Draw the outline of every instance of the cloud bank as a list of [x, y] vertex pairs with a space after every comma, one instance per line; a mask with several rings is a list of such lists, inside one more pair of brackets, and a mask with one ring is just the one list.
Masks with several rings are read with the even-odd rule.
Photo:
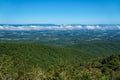
[[50, 25], [45, 26], [33, 25], [19, 25], [21, 26], [17, 25], [18, 26], [10, 25], [0, 25], [0, 30], [120, 30], [120, 25], [103, 25], [105, 26], [101, 25], [103, 26], [99, 25], [73, 25], [75, 26], [71, 25], [63, 25], [49, 26]]

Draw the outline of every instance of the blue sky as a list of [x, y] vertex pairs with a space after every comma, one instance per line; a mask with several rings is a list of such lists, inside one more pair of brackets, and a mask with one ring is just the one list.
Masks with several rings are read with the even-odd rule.
[[24, 24], [47, 23], [64, 24], [70, 24], [74, 23], [81, 24], [119, 24], [120, 22], [120, 0], [0, 0], [0, 23], [3, 24]]

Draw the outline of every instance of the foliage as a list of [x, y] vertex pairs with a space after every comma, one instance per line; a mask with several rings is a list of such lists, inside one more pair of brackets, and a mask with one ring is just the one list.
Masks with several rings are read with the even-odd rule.
[[6, 79], [11, 78], [15, 76], [14, 69], [13, 70], [14, 67], [12, 59], [10, 56], [2, 54], [0, 54], [0, 80], [8, 80]]
[[[108, 57], [95, 58], [95, 57], [90, 54], [80, 51], [82, 50], [71, 48], [67, 48], [53, 47], [35, 44], [20, 44], [16, 43], [16, 44], [5, 43], [1, 43], [0, 46], [0, 80], [120, 80], [120, 54], [115, 54]], [[89, 54], [89, 58], [88, 56]]]

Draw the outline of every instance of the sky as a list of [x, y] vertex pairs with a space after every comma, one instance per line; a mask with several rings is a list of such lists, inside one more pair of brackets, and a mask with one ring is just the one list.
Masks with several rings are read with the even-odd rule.
[[0, 24], [52, 24], [50, 23], [55, 24], [120, 24], [120, 0], [0, 0]]

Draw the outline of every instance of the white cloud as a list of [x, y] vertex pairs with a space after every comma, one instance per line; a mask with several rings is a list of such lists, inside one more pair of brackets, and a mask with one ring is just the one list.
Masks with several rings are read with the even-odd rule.
[[81, 26], [76, 26], [76, 29], [83, 29], [83, 27]]
[[3, 29], [3, 26], [0, 26], [0, 30]]
[[96, 28], [97, 29], [101, 29], [103, 28], [97, 25]]
[[95, 26], [86, 26], [86, 29], [90, 30], [94, 30], [95, 28]]
[[83, 25], [85, 26], [79, 25], [76, 26], [66, 25], [52, 26], [34, 26], [36, 25], [32, 26], [34, 25], [26, 26], [22, 25], [24, 26], [16, 26], [18, 27], [9, 25], [3, 26], [0, 25], [0, 30], [82, 30], [82, 29], [86, 30], [84, 29], [89, 30], [120, 30], [120, 25], [112, 26], [107, 26], [109, 25], [104, 26], [96, 25], [92, 26], [94, 25], [90, 26], [92, 25], [85, 25], [87, 26]]
[[120, 30], [120, 26], [117, 26], [119, 30]]

